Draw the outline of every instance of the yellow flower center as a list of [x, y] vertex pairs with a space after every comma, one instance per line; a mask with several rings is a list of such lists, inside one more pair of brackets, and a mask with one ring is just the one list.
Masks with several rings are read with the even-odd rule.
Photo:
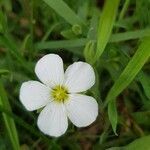
[[51, 92], [53, 99], [54, 97], [54, 101], [55, 100], [58, 102], [63, 102], [68, 99], [68, 92], [67, 88], [66, 88], [62, 86], [58, 85], [59, 86], [55, 86], [52, 90], [52, 94]]

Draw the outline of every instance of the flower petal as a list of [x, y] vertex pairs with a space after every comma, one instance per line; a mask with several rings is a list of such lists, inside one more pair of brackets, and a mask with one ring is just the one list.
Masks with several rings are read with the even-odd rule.
[[89, 64], [82, 62], [76, 62], [74, 63], [68, 67], [65, 73], [65, 83], [64, 83], [68, 89], [70, 93], [82, 92], [85, 91], [93, 86], [95, 82], [95, 74], [93, 68]]
[[57, 56], [59, 55], [51, 54], [47, 54], [49, 55], [46, 55], [40, 59], [37, 63], [35, 67], [35, 72], [37, 76], [41, 81], [47, 85], [50, 85], [48, 86], [52, 87], [59, 84], [59, 85], [63, 83], [64, 77], [63, 61], [62, 61], [61, 57]]
[[37, 81], [27, 81], [29, 82], [24, 82], [21, 87], [20, 92], [20, 100], [27, 110], [32, 111], [43, 107], [48, 103], [50, 102], [50, 89], [43, 84]]
[[64, 106], [64, 104], [62, 103], [52, 102], [49, 104], [43, 109], [38, 118], [38, 126], [41, 131], [46, 134], [52, 136], [56, 137], [60, 136], [65, 133], [65, 130], [66, 132], [68, 126], [68, 122], [66, 112]]
[[80, 94], [70, 94], [70, 99], [66, 102], [65, 107], [66, 105], [67, 114], [69, 118], [74, 125], [78, 127], [84, 127], [89, 125], [95, 121], [98, 115], [98, 105], [96, 101], [93, 97]]

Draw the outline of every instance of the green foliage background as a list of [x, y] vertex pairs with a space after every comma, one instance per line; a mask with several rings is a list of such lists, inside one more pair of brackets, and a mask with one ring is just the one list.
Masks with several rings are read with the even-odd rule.
[[[150, 150], [150, 58], [150, 0], [0, 0], [0, 150], [59, 150], [63, 149], [74, 150], [91, 150]], [[96, 122], [86, 128], [79, 129], [70, 124], [67, 132], [61, 138], [53, 138], [46, 136], [39, 131], [36, 124], [38, 113], [26, 111], [19, 100], [19, 89], [22, 82], [33, 79], [37, 79], [34, 72], [34, 67], [37, 60], [47, 53], [55, 53], [60, 55], [63, 59], [66, 67], [73, 62], [81, 60], [89, 63], [94, 67], [96, 75], [96, 84], [86, 94], [94, 96], [99, 104], [99, 115]]]

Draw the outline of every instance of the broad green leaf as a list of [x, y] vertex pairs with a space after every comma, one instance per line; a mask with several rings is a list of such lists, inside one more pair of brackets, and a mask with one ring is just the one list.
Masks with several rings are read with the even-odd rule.
[[149, 127], [150, 125], [150, 111], [143, 111], [141, 112], [136, 112], [132, 113], [132, 116], [136, 122], [140, 125], [145, 125], [143, 126]]
[[107, 43], [108, 43], [113, 27], [117, 13], [119, 2], [119, 0], [106, 0], [103, 11], [102, 12], [99, 22], [98, 32], [97, 43], [97, 48], [96, 52], [95, 57], [93, 60], [93, 63], [95, 63], [99, 58], [103, 52], [105, 48]]
[[126, 146], [122, 147], [113, 147], [106, 150], [149, 150], [150, 148], [150, 135], [148, 136], [142, 137], [138, 139], [135, 140]]
[[117, 126], [118, 116], [117, 111], [116, 100], [111, 101], [108, 105], [108, 114], [110, 122], [111, 122], [112, 128], [115, 134], [117, 135], [116, 130]]
[[[20, 148], [18, 136], [14, 120], [6, 114], [4, 113], [2, 113], [4, 120], [6, 128], [8, 132], [9, 137], [12, 144], [13, 149], [16, 150], [20, 150]], [[0, 80], [0, 106], [10, 111], [11, 113], [11, 107], [8, 100], [6, 92]]]
[[125, 149], [130, 150], [149, 150], [150, 148], [150, 135], [148, 136], [146, 136], [138, 139], [134, 141], [127, 146], [126, 145]]
[[145, 63], [148, 59], [150, 55], [150, 37], [146, 38], [145, 38], [134, 55], [133, 57], [123, 71], [120, 76], [114, 84], [112, 88], [110, 90], [106, 98], [106, 100], [104, 106], [105, 107], [107, 103], [115, 99], [126, 87], [130, 84], [141, 69]]
[[69, 7], [63, 0], [42, 0], [52, 8], [62, 17], [69, 23], [72, 25], [79, 24], [79, 25], [83, 25], [84, 23], [80, 17], [76, 15], [74, 11], [70, 8]]

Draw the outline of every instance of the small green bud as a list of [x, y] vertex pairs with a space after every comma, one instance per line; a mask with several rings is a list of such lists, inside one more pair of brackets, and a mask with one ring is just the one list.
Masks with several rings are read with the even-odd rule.
[[79, 25], [77, 24], [72, 26], [72, 30], [75, 35], [81, 35], [82, 33], [82, 27]]
[[86, 45], [84, 51], [84, 56], [87, 62], [91, 64], [92, 64], [94, 56], [95, 56], [95, 42], [93, 41], [89, 41]]

